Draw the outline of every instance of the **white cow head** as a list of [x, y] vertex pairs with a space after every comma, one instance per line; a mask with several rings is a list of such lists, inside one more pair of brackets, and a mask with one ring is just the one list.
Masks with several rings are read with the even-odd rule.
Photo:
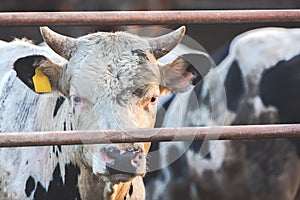
[[[44, 56], [39, 56], [39, 61], [32, 65], [33, 69], [38, 69], [50, 80], [50, 84], [53, 91], [58, 91], [69, 100], [73, 128], [77, 130], [93, 130], [139, 128], [153, 128], [155, 122], [157, 102], [160, 95], [166, 91], [185, 91], [189, 88], [193, 75], [187, 71], [188, 65], [179, 58], [173, 62], [163, 66], [157, 64], [157, 59], [169, 52], [179, 43], [185, 32], [185, 26], [175, 31], [160, 37], [147, 40], [125, 32], [110, 33], [100, 32], [83, 36], [76, 39], [61, 35], [52, 31], [46, 27], [42, 27], [41, 32], [45, 42], [57, 53], [67, 60], [67, 64], [60, 66]], [[137, 175], [144, 175], [146, 170], [146, 155], [147, 151], [143, 143], [129, 144], [85, 145], [78, 146], [78, 155], [85, 165], [92, 168], [93, 173], [104, 175], [117, 181], [127, 180], [131, 177]], [[18, 74], [21, 80], [32, 79], [26, 75]]]

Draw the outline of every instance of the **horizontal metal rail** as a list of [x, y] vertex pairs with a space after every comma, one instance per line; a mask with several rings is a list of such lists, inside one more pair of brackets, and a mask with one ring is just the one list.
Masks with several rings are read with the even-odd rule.
[[16, 13], [6, 12], [0, 13], [0, 26], [26, 26], [59, 25], [63, 26], [74, 25], [148, 25], [158, 24], [156, 25], [165, 24], [216, 24], [225, 23], [229, 24], [234, 23], [254, 23], [277, 22], [300, 22], [300, 10], [294, 10], [288, 9], [286, 10], [218, 10], [184, 11], [123, 11], [101, 12], [14, 12]]
[[204, 127], [171, 128], [141, 129], [127, 130], [89, 131], [67, 131], [45, 132], [24, 132], [0, 133], [0, 147], [32, 146], [57, 145], [90, 144], [115, 143], [147, 142], [160, 141], [180, 141], [203, 140], [207, 139], [210, 140], [228, 140], [251, 139], [274, 138], [279, 138], [300, 137], [300, 124], [288, 124], [286, 125], [258, 125], [236, 126]]

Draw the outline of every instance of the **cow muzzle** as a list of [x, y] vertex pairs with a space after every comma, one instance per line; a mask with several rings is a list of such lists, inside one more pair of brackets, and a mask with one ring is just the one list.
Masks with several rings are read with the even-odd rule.
[[145, 175], [146, 169], [146, 158], [145, 153], [144, 153], [142, 148], [138, 147], [128, 147], [124, 150], [121, 150], [115, 146], [108, 146], [102, 150], [102, 156], [106, 165], [106, 169], [108, 174], [109, 179], [114, 182], [125, 182], [138, 175], [142, 175], [141, 176]]

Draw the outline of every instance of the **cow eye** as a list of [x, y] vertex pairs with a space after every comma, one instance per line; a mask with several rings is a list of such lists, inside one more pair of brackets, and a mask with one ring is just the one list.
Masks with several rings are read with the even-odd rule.
[[149, 104], [152, 105], [154, 105], [158, 103], [158, 98], [160, 97], [156, 96], [152, 96], [149, 100]]
[[79, 103], [82, 102], [82, 101], [81, 97], [77, 96], [72, 96], [71, 98], [75, 103]]
[[151, 103], [155, 103], [157, 101], [158, 97], [152, 97], [150, 100]]

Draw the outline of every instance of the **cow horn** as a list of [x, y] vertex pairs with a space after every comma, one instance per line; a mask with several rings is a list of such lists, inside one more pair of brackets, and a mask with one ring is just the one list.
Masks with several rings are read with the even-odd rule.
[[43, 26], [45, 27], [40, 27], [40, 31], [42, 35], [43, 39], [47, 44], [50, 48], [52, 48], [55, 52], [63, 57], [68, 60], [71, 56], [75, 49], [76, 45], [75, 46], [76, 40], [76, 39], [59, 34], [55, 32], [48, 28], [49, 27]]
[[184, 35], [186, 29], [185, 26], [182, 26], [176, 30], [169, 33], [155, 38], [149, 39], [148, 40], [149, 43], [152, 49], [153, 54], [156, 59], [158, 59], [163, 56], [169, 52], [179, 44]]

